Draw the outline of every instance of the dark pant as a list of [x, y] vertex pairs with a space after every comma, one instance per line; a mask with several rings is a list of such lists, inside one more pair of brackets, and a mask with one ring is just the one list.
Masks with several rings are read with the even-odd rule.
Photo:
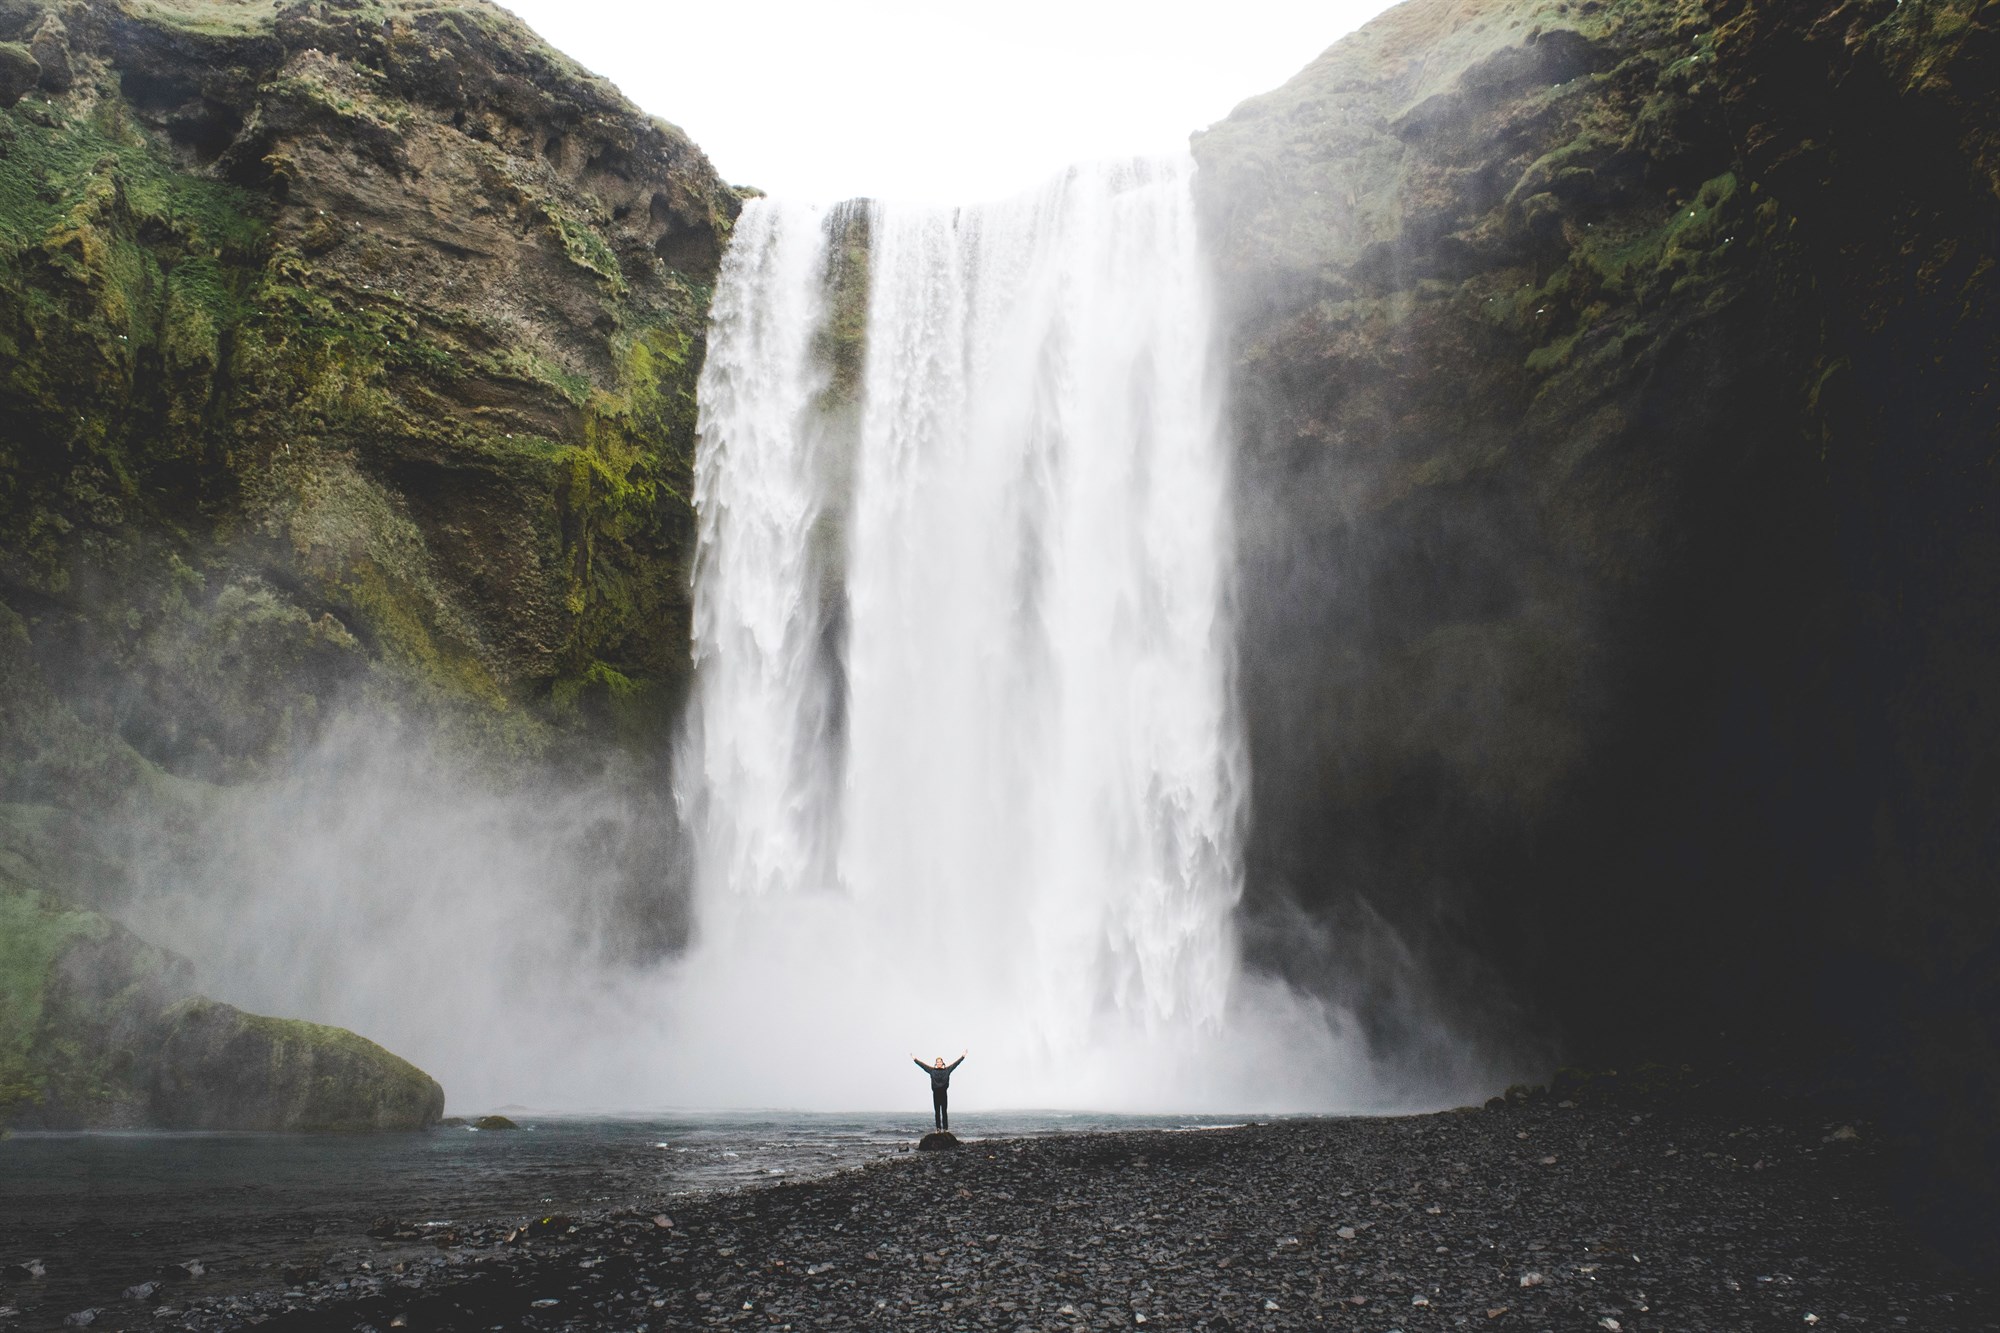
[[945, 1089], [933, 1088], [933, 1097], [935, 1126], [939, 1130], [948, 1129], [947, 1093]]

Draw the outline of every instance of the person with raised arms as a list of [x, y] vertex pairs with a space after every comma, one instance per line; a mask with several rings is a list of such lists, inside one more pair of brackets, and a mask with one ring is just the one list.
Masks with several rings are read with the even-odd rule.
[[935, 1124], [935, 1128], [940, 1131], [948, 1130], [948, 1113], [947, 1106], [948, 1090], [951, 1074], [963, 1061], [969, 1053], [968, 1047], [958, 1059], [947, 1065], [943, 1056], [937, 1056], [933, 1065], [927, 1065], [912, 1053], [913, 1062], [929, 1075], [932, 1089]]

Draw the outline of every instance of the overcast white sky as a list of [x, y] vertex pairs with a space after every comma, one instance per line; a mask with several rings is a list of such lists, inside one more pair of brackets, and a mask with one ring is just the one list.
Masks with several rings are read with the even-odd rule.
[[776, 194], [830, 202], [855, 195], [966, 202], [1026, 188], [1075, 160], [1173, 149], [1245, 98], [1278, 86], [1342, 35], [1389, 5], [1383, 0], [1210, 0], [1198, 5], [1107, 0], [755, 0], [501, 0], [558, 47], [618, 84], [641, 107], [681, 126], [706, 150], [725, 179]]

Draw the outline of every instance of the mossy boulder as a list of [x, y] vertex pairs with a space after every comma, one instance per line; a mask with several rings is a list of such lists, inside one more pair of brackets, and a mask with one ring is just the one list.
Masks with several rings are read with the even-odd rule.
[[420, 1129], [436, 1124], [443, 1114], [444, 1094], [439, 1084], [413, 1065], [344, 1028], [257, 1016], [196, 997], [172, 1008], [162, 1017], [162, 1042], [149, 1103], [154, 1123], [179, 1129], [249, 1129], [352, 1132]]
[[42, 67], [29, 47], [15, 42], [0, 42], [0, 109], [11, 108], [41, 81]]
[[151, 946], [100, 913], [69, 907], [21, 883], [17, 865], [0, 866], [0, 1127], [374, 1131], [418, 1129], [436, 1123], [443, 1110], [443, 1092], [434, 1079], [373, 1043], [337, 1027], [253, 1015], [192, 995], [192, 970], [185, 960]]
[[98, 892], [114, 897], [121, 865], [95, 851], [75, 816], [56, 807], [0, 804], [0, 1126], [66, 1129], [157, 1127], [195, 1129], [376, 1130], [425, 1128], [442, 1114], [443, 1094], [435, 1080], [378, 1046], [343, 1029], [248, 1014], [196, 996], [193, 969], [186, 960], [148, 943], [101, 912], [77, 905], [74, 895], [96, 882]]

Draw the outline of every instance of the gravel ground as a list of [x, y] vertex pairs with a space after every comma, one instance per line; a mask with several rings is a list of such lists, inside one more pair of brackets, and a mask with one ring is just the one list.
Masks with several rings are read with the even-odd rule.
[[286, 1291], [203, 1299], [194, 1281], [99, 1309], [94, 1328], [335, 1330], [488, 1328], [662, 1330], [713, 1327], [940, 1331], [957, 1329], [1532, 1330], [2000, 1329], [2000, 1292], [1936, 1265], [1905, 1233], [1887, 1203], [1890, 1169], [1870, 1127], [1827, 1122], [1797, 1109], [1746, 1114], [1579, 1093], [1577, 1101], [1543, 1097], [1468, 1111], [1394, 1119], [1289, 1121], [1220, 1131], [1123, 1133], [969, 1142], [957, 1153], [915, 1153], [815, 1181], [677, 1200], [666, 1214], [647, 1202], [575, 1217], [508, 1219], [421, 1244], [391, 1235], [372, 1253], [340, 1256], [317, 1272], [289, 1272]]

